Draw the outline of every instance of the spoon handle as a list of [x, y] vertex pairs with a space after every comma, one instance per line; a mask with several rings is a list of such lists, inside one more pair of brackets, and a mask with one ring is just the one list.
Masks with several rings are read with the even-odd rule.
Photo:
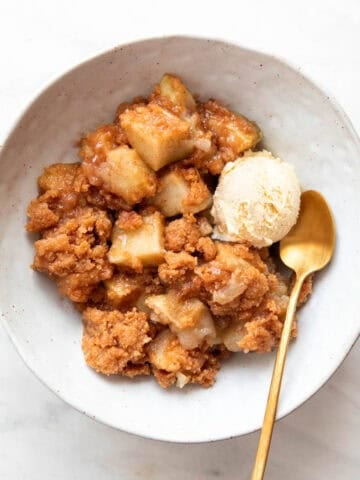
[[256, 458], [251, 480], [261, 480], [263, 479], [269, 452], [273, 429], [277, 408], [285, 363], [294, 317], [301, 288], [306, 275], [297, 275], [295, 283], [291, 293], [288, 306], [285, 320], [274, 366], [270, 388], [261, 432], [258, 447]]

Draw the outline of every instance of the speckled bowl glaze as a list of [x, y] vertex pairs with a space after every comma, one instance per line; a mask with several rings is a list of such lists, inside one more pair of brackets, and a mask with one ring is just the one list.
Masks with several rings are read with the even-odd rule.
[[67, 301], [59, 296], [53, 283], [29, 268], [33, 254], [33, 238], [24, 232], [26, 205], [36, 193], [36, 179], [46, 165], [56, 162], [72, 162], [77, 160], [76, 140], [85, 132], [112, 119], [117, 104], [140, 94], [148, 94], [164, 72], [173, 72], [181, 76], [192, 91], [204, 98], [215, 97], [258, 123], [264, 134], [264, 146], [278, 156], [294, 164], [303, 188], [320, 190], [330, 202], [337, 223], [338, 239], [335, 257], [329, 268], [317, 276], [314, 294], [299, 314], [299, 338], [290, 346], [278, 414], [279, 418], [291, 412], [319, 389], [340, 365], [359, 333], [359, 311], [357, 300], [360, 290], [360, 218], [358, 212], [360, 200], [360, 144], [346, 116], [334, 101], [298, 71], [277, 58], [220, 41], [196, 38], [173, 37], [141, 41], [116, 48], [78, 66], [45, 89], [28, 108], [15, 126], [2, 150], [0, 158], [0, 203], [2, 207], [0, 234], [1, 275], [0, 282], [2, 321], [25, 362], [40, 379], [67, 402], [89, 416], [114, 427], [146, 437], [176, 442], [202, 442], [238, 436], [258, 429], [261, 424], [274, 359], [274, 355], [237, 354], [223, 366], [214, 387], [208, 390], [194, 387], [164, 391], [150, 378], [131, 380], [118, 377], [107, 378], [97, 374], [85, 365], [80, 346], [82, 329], [80, 316]]

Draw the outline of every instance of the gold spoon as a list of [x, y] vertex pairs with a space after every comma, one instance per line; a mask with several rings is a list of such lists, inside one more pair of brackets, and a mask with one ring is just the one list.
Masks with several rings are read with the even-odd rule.
[[331, 259], [334, 251], [335, 241], [335, 224], [329, 207], [323, 196], [315, 191], [307, 191], [302, 194], [299, 218], [296, 224], [289, 233], [280, 243], [280, 256], [283, 263], [296, 272], [296, 280], [290, 296], [288, 307], [274, 367], [258, 448], [251, 480], [262, 480], [264, 476], [277, 408], [285, 362], [297, 303], [303, 282], [308, 275], [325, 267]]

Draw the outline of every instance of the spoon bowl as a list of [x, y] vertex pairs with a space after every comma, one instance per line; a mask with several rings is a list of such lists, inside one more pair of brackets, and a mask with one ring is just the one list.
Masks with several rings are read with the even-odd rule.
[[325, 267], [332, 257], [335, 245], [335, 224], [332, 214], [324, 197], [317, 191], [310, 190], [303, 193], [301, 199], [300, 215], [298, 221], [285, 238], [280, 243], [280, 256], [284, 264], [299, 274], [307, 275]]

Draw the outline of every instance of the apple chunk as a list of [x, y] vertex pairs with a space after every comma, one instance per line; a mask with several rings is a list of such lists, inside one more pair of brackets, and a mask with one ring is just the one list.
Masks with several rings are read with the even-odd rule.
[[201, 106], [201, 116], [208, 129], [213, 133], [220, 148], [229, 148], [236, 155], [254, 147], [261, 139], [261, 132], [257, 125], [249, 120], [245, 117], [237, 113], [232, 112], [219, 103], [213, 100], [209, 100]]
[[115, 224], [112, 237], [112, 245], [109, 251], [108, 256], [110, 262], [117, 265], [126, 266], [141, 271], [143, 266], [155, 266], [161, 263], [164, 257], [164, 220], [162, 215], [158, 211], [150, 214], [141, 216], [143, 221], [139, 227], [133, 230], [126, 230]]
[[191, 136], [190, 127], [189, 123], [181, 119], [169, 111], [159, 105], [150, 103], [146, 106], [139, 106], [133, 109], [125, 111], [120, 117], [121, 125], [125, 132], [131, 145], [151, 168], [156, 171], [168, 164], [186, 157], [192, 153], [194, 146]]
[[198, 347], [206, 340], [210, 343], [215, 338], [216, 334], [215, 328], [211, 314], [208, 308], [199, 300], [195, 298], [191, 298], [186, 300], [180, 300], [174, 291], [170, 290], [167, 294], [151, 295], [146, 299], [145, 304], [152, 310], [151, 319], [165, 325], [169, 325], [171, 331], [177, 335], [180, 342], [185, 349], [192, 349]]
[[197, 213], [210, 207], [212, 200], [212, 196], [205, 183], [195, 168], [187, 169], [176, 168], [165, 173], [159, 177], [158, 189], [158, 193], [148, 201], [153, 205], [157, 207], [166, 217], [171, 217], [180, 214], [193, 213]]
[[160, 85], [160, 95], [169, 99], [173, 103], [190, 111], [195, 111], [196, 105], [194, 98], [186, 87], [178, 77], [170, 74], [165, 74], [162, 78]]
[[106, 161], [100, 164], [98, 174], [103, 182], [103, 188], [123, 198], [127, 203], [132, 204], [138, 203], [144, 198], [154, 195], [156, 188], [156, 178], [154, 173], [145, 163], [140, 157], [135, 150], [126, 146], [121, 146], [110, 151], [107, 156]]

